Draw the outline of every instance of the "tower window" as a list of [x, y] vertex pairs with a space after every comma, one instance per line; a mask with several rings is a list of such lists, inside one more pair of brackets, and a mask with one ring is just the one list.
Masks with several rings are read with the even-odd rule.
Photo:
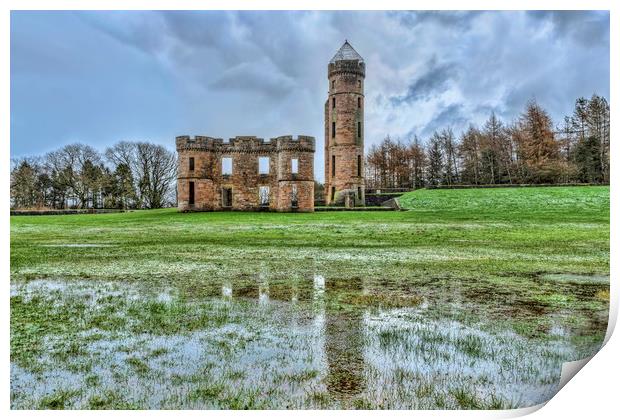
[[335, 171], [336, 159], [335, 155], [332, 155], [332, 166], [331, 164], [332, 170], [332, 177], [336, 176], [335, 175]]
[[358, 97], [357, 100], [358, 109], [361, 108], [361, 97]]
[[336, 107], [336, 98], [334, 97], [332, 97], [332, 109], [335, 109]]
[[357, 137], [360, 138], [361, 138], [361, 122], [358, 121], [357, 132]]
[[259, 157], [259, 174], [264, 175], [269, 174], [269, 169], [270, 161], [269, 157]]
[[334, 89], [335, 87], [335, 80], [332, 80], [331, 83], [331, 89]]
[[298, 172], [298, 160], [297, 158], [293, 158], [292, 160], [291, 158], [291, 173], [293, 174], [297, 174]]
[[189, 160], [189, 170], [192, 171], [194, 170], [194, 157], [190, 157]]
[[225, 157], [223, 158], [222, 159], [222, 175], [232, 175], [233, 167], [232, 157]]
[[358, 80], [358, 87], [361, 88], [362, 86], [361, 80]]
[[293, 208], [297, 208], [298, 206], [298, 196], [297, 185], [293, 184], [292, 186], [291, 193], [291, 207]]
[[268, 207], [269, 205], [269, 186], [260, 186], [259, 189], [259, 203], [261, 207]]
[[189, 205], [194, 205], [195, 201], [195, 191], [194, 182], [190, 181], [189, 184]]
[[361, 177], [362, 168], [362, 164], [361, 155], [358, 155], [357, 158], [357, 176], [360, 177]]
[[331, 201], [333, 201], [335, 197], [335, 187], [332, 186], [331, 191]]
[[336, 132], [336, 126], [335, 122], [332, 122], [332, 138], [335, 138]]
[[358, 199], [360, 199], [361, 201], [362, 197], [362, 191], [361, 187], [358, 187]]

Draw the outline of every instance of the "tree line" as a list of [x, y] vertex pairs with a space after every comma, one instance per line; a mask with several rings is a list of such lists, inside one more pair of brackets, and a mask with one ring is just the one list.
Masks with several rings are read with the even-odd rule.
[[10, 185], [11, 205], [14, 208], [64, 209], [69, 208], [109, 208], [128, 209], [165, 207], [176, 204], [176, 195], [175, 184], [177, 165], [176, 155], [162, 146], [146, 142], [119, 142], [101, 153], [90, 146], [82, 144], [71, 144], [41, 156], [13, 159], [11, 163]]
[[[590, 99], [580, 98], [576, 100], [573, 113], [555, 127], [548, 113], [532, 99], [517, 119], [507, 124], [492, 114], [482, 127], [471, 126], [457, 138], [451, 128], [436, 131], [424, 144], [418, 136], [406, 141], [392, 139], [388, 136], [380, 144], [372, 146], [366, 156], [366, 184], [371, 189], [411, 189], [434, 186], [504, 184], [581, 183], [609, 183], [610, 116], [608, 101], [603, 97], [594, 94]], [[12, 208], [110, 208], [129, 209], [166, 207], [176, 205], [175, 181], [177, 166], [176, 154], [159, 145], [146, 142], [118, 142], [101, 153], [89, 145], [71, 144], [41, 156], [13, 159], [11, 163], [10, 186]]]
[[565, 117], [561, 124], [555, 127], [549, 114], [534, 100], [529, 101], [521, 115], [515, 120], [507, 124], [502, 121], [493, 113], [481, 128], [472, 124], [458, 138], [450, 127], [437, 131], [424, 143], [416, 136], [406, 141], [392, 139], [388, 136], [380, 144], [372, 146], [366, 156], [366, 182], [369, 189], [413, 189], [428, 186], [511, 184], [609, 183], [610, 115], [609, 105], [606, 99], [595, 94], [590, 99], [580, 98], [576, 100], [573, 114]]

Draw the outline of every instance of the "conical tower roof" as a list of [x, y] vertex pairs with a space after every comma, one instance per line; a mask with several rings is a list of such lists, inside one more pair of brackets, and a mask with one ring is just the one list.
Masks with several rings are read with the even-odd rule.
[[334, 63], [338, 61], [347, 60], [356, 60], [362, 62], [364, 62], [363, 58], [357, 53], [353, 47], [349, 44], [346, 39], [345, 42], [342, 46], [330, 61], [330, 63]]

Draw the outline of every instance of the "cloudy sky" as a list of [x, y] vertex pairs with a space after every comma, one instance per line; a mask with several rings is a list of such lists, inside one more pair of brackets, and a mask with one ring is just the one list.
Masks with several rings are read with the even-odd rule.
[[529, 99], [535, 98], [557, 121], [571, 112], [575, 98], [596, 93], [609, 98], [609, 14], [605, 12], [219, 12], [134, 12], [11, 12], [11, 157], [41, 154], [66, 144], [80, 141], [101, 149], [120, 140], [149, 140], [173, 148], [175, 135], [196, 134], [227, 138], [237, 135], [254, 135], [267, 138], [287, 134], [315, 135], [317, 142], [315, 175], [322, 180], [323, 108], [328, 88], [326, 65], [346, 38], [366, 60], [366, 147], [388, 135], [405, 139], [416, 133], [425, 140], [434, 130], [450, 126], [458, 133], [469, 123], [482, 124], [492, 111], [507, 121], [517, 116]]

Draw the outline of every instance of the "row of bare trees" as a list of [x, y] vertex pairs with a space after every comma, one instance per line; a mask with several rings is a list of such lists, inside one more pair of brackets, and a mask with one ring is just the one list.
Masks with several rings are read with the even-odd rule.
[[559, 127], [555, 127], [548, 113], [532, 99], [518, 119], [506, 125], [493, 113], [481, 128], [472, 125], [457, 138], [450, 127], [436, 132], [424, 144], [415, 136], [409, 141], [393, 140], [388, 136], [378, 145], [373, 145], [367, 154], [366, 163], [367, 187], [372, 188], [387, 188], [410, 189], [426, 186], [453, 185], [571, 183], [609, 183], [609, 175], [610, 115], [607, 99], [594, 94], [590, 99], [580, 98], [576, 101], [573, 115], [567, 116]]
[[13, 208], [50, 208], [54, 209], [77, 208], [156, 208], [174, 205], [176, 198], [174, 186], [177, 163], [176, 155], [162, 146], [146, 142], [120, 142], [106, 149], [103, 154], [88, 145], [80, 144], [71, 144], [42, 156], [14, 159], [12, 163], [10, 182], [11, 204]]

